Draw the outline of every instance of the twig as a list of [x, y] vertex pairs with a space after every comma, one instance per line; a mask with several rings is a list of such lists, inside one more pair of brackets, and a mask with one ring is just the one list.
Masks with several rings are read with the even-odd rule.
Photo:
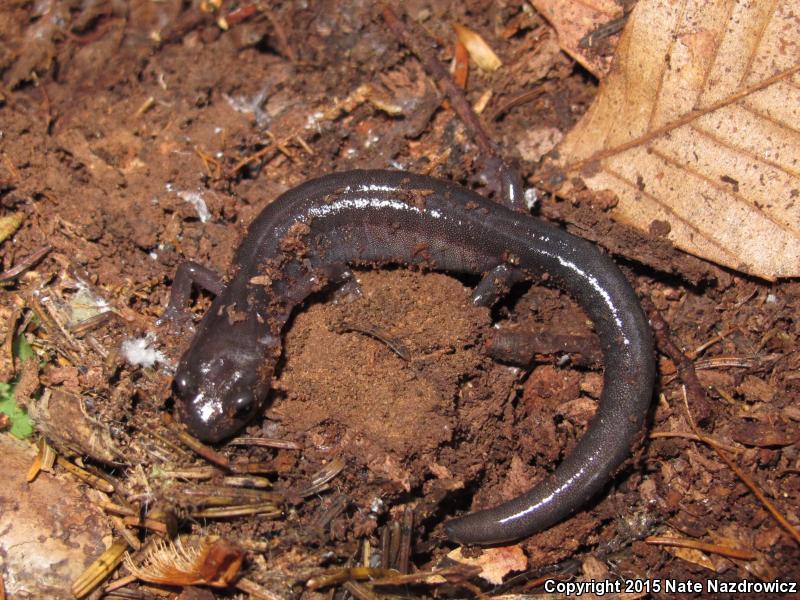
[[163, 417], [163, 421], [168, 428], [175, 433], [179, 440], [193, 451], [207, 460], [211, 463], [230, 471], [231, 467], [229, 460], [223, 455], [198, 440], [186, 432], [172, 417], [169, 413], [165, 413]]
[[711, 447], [726, 464], [751, 491], [770, 513], [777, 522], [800, 544], [800, 532], [783, 515], [778, 509], [766, 496], [755, 482], [732, 460], [727, 456], [722, 448], [714, 440], [703, 434], [697, 429], [691, 414], [688, 401], [686, 388], [684, 385], [683, 392], [683, 398], [688, 420], [691, 427], [702, 441]]
[[649, 315], [659, 349], [670, 357], [677, 366], [679, 375], [683, 382], [683, 399], [688, 423], [698, 439], [712, 448], [720, 458], [750, 490], [763, 505], [777, 522], [800, 544], [800, 533], [795, 526], [791, 524], [761, 490], [761, 489], [725, 452], [722, 445], [699, 430], [691, 411], [688, 396], [692, 395], [692, 405], [708, 408], [708, 402], [705, 392], [697, 377], [692, 362], [675, 345], [669, 337], [669, 329], [666, 323], [657, 310], [649, 300], [643, 298], [643, 303]]
[[302, 449], [300, 444], [292, 441], [275, 439], [271, 438], [257, 437], [239, 436], [227, 442], [228, 445], [249, 446], [260, 446], [267, 447], [290, 450], [298, 450]]
[[232, 178], [244, 167], [250, 163], [260, 159], [276, 149], [277, 145], [274, 141], [269, 144], [255, 153], [241, 159], [227, 172], [227, 177]]
[[498, 146], [487, 134], [482, 124], [466, 98], [463, 92], [453, 81], [443, 66], [434, 55], [431, 49], [434, 43], [425, 32], [415, 26], [407, 24], [399, 18], [391, 8], [384, 6], [382, 13], [383, 18], [387, 25], [394, 34], [422, 63], [427, 72], [435, 78], [441, 90], [449, 99], [454, 110], [467, 128], [470, 134], [475, 140], [481, 153], [490, 156], [500, 157], [500, 152]]
[[434, 42], [422, 29], [400, 19], [388, 6], [384, 6], [382, 13], [385, 22], [394, 35], [416, 55], [429, 75], [436, 80], [440, 89], [448, 98], [453, 109], [464, 124], [468, 133], [477, 145], [481, 162], [481, 176], [486, 182], [488, 189], [493, 192], [495, 201], [516, 211], [527, 213], [528, 210], [521, 193], [523, 183], [519, 169], [515, 163], [505, 161], [497, 144], [491, 139], [477, 114], [462, 91], [451, 78], [446, 70], [433, 53]]
[[669, 358], [675, 365], [679, 376], [688, 389], [691, 396], [694, 410], [700, 423], [706, 423], [712, 415], [712, 410], [702, 385], [697, 377], [693, 363], [687, 357], [676, 345], [672, 340], [669, 326], [649, 299], [643, 298], [642, 303], [648, 314], [655, 337], [658, 350]]
[[257, 600], [283, 600], [283, 596], [272, 592], [264, 588], [251, 580], [244, 578], [240, 578], [235, 585], [237, 589], [248, 594]]
[[757, 558], [756, 553], [745, 549], [722, 545], [706, 543], [690, 539], [652, 536], [645, 539], [645, 543], [656, 545], [663, 545], [694, 549], [727, 557], [744, 560], [753, 560]]
[[[701, 437], [693, 433], [683, 432], [657, 431], [652, 433], [648, 436], [652, 439], [661, 438], [682, 438], [697, 441], [705, 441]], [[740, 453], [745, 450], [741, 449], [715, 441], [716, 444], [725, 449], [733, 453]]]
[[48, 254], [52, 250], [52, 246], [47, 245], [33, 253], [15, 265], [11, 268], [4, 272], [0, 273], [0, 282], [12, 280], [34, 266]]
[[489, 118], [490, 121], [495, 121], [513, 108], [530, 102], [551, 91], [550, 86], [544, 84], [533, 89], [527, 90], [513, 96], [506, 101], [493, 112]]
[[296, 55], [288, 40], [284, 29], [281, 23], [269, 7], [269, 3], [262, 2], [258, 2], [258, 9], [266, 16], [273, 28], [276, 39], [280, 48], [290, 62], [295, 63], [297, 59]]
[[387, 334], [376, 327], [368, 325], [363, 326], [343, 321], [337, 329], [337, 333], [359, 333], [377, 340], [385, 345], [400, 358], [406, 362], [410, 361], [410, 353], [407, 347], [399, 340], [391, 337]]

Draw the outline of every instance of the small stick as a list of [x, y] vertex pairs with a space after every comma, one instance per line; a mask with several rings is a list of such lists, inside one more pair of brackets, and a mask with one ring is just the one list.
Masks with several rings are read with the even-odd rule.
[[422, 63], [427, 72], [434, 77], [443, 93], [448, 97], [454, 110], [462, 121], [478, 146], [482, 155], [500, 157], [499, 147], [487, 134], [479, 118], [466, 98], [463, 92], [453, 81], [446, 70], [430, 50], [434, 43], [429, 36], [418, 28], [407, 24], [399, 18], [391, 8], [384, 6], [382, 13], [383, 18], [389, 28], [394, 34]]
[[142, 528], [146, 529], [165, 535], [168, 533], [168, 529], [167, 524], [161, 521], [151, 518], [129, 517], [123, 517], [122, 520], [124, 525]]
[[377, 340], [381, 342], [399, 357], [406, 362], [410, 361], [410, 353], [406, 346], [400, 341], [391, 337], [379, 329], [368, 325], [363, 326], [346, 322], [342, 322], [336, 333], [359, 333]]
[[[657, 431], [652, 433], [648, 436], [652, 439], [661, 438], [682, 438], [700, 442], [704, 441], [703, 438], [693, 433], [683, 432]], [[718, 446], [727, 450], [733, 453], [740, 453], [745, 450], [741, 449], [715, 441]]]
[[532, 89], [526, 90], [511, 97], [495, 110], [489, 118], [490, 121], [495, 121], [515, 107], [528, 103], [551, 91], [550, 86], [545, 84]]
[[408, 573], [409, 571], [413, 530], [414, 524], [414, 513], [410, 508], [406, 508], [403, 514], [400, 529], [400, 544], [397, 561], [397, 569], [402, 573]]
[[271, 438], [259, 437], [240, 436], [230, 440], [227, 444], [229, 445], [248, 446], [259, 446], [290, 450], [298, 450], [302, 449], [301, 445], [296, 442]]
[[34, 266], [48, 254], [52, 250], [52, 246], [46, 245], [30, 255], [15, 265], [11, 268], [4, 272], [0, 273], [0, 282], [12, 280]]
[[761, 490], [759, 486], [732, 460], [725, 453], [722, 448], [712, 439], [701, 433], [697, 428], [691, 414], [688, 401], [686, 388], [684, 385], [683, 392], [684, 405], [687, 413], [687, 418], [691, 427], [704, 443], [710, 446], [727, 465], [751, 491], [764, 506], [777, 522], [800, 544], [800, 533], [795, 526], [791, 524]]
[[248, 579], [244, 578], [241, 578], [234, 584], [237, 589], [250, 595], [251, 598], [255, 598], [257, 600], [283, 600], [283, 596], [279, 595], [268, 590]]
[[289, 42], [284, 29], [282, 25], [273, 12], [269, 9], [269, 3], [262, 2], [258, 2], [258, 8], [267, 18], [272, 26], [279, 45], [285, 56], [289, 61], [293, 63], [297, 62], [297, 58], [295, 53]]
[[753, 560], [757, 558], [756, 554], [750, 550], [734, 547], [724, 545], [712, 544], [690, 539], [652, 536], [645, 539], [645, 543], [656, 545], [663, 545], [694, 549], [732, 558], [744, 560]]
[[229, 171], [227, 175], [228, 177], [232, 177], [236, 175], [236, 173], [248, 164], [257, 160], [265, 156], [276, 149], [277, 145], [275, 142], [272, 142], [255, 153], [245, 157], [238, 161]]
[[60, 456], [56, 456], [56, 460], [57, 464], [92, 487], [107, 493], [112, 493], [115, 491], [114, 487], [111, 483], [84, 469]]
[[229, 460], [223, 455], [198, 440], [189, 434], [176, 422], [170, 414], [165, 413], [163, 417], [163, 421], [168, 428], [175, 433], [181, 442], [196, 453], [210, 462], [227, 470], [230, 471], [231, 467]]
[[688, 389], [692, 399], [692, 403], [700, 423], [706, 422], [712, 414], [711, 408], [702, 385], [697, 377], [693, 363], [687, 357], [676, 345], [672, 339], [669, 326], [649, 299], [643, 298], [642, 303], [649, 317], [655, 337], [658, 350], [668, 357], [675, 364], [678, 374]]

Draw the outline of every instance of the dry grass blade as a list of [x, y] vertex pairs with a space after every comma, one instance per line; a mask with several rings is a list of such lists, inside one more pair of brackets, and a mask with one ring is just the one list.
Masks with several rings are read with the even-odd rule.
[[227, 442], [228, 445], [255, 446], [259, 446], [293, 450], [300, 450], [301, 448], [300, 444], [291, 441], [260, 437], [239, 436]]
[[299, 494], [303, 497], [307, 497], [315, 494], [327, 488], [327, 484], [343, 470], [346, 465], [344, 461], [340, 458], [336, 458], [327, 465], [314, 474], [310, 485], [302, 490]]
[[205, 444], [204, 444], [192, 436], [166, 412], [163, 417], [165, 424], [178, 438], [183, 444], [208, 461], [226, 470], [230, 470], [230, 463], [226, 457]]
[[204, 518], [208, 519], [223, 518], [229, 518], [256, 515], [268, 518], [276, 518], [282, 515], [281, 509], [271, 502], [265, 502], [265, 503], [219, 507], [213, 507], [192, 511], [188, 514], [193, 518]]
[[475, 577], [480, 574], [481, 568], [473, 565], [465, 565], [459, 564], [453, 566], [407, 574], [402, 574], [394, 572], [384, 575], [379, 578], [375, 577], [372, 582], [374, 586], [393, 586], [424, 583], [430, 583], [439, 584], [446, 581], [449, 582], [459, 583]]
[[48, 245], [41, 248], [25, 258], [9, 269], [0, 274], [0, 282], [5, 282], [15, 278], [34, 266], [49, 253], [52, 247]]
[[757, 557], [754, 552], [746, 549], [716, 544], [712, 544], [690, 539], [684, 539], [668, 537], [659, 537], [653, 536], [645, 539], [646, 543], [654, 545], [664, 545], [695, 549], [704, 552], [713, 553], [732, 558], [744, 560], [753, 560]]
[[265, 490], [236, 487], [230, 487], [226, 488], [215, 485], [205, 485], [197, 484], [173, 490], [173, 498], [180, 506], [205, 507], [225, 507], [235, 505], [253, 505], [268, 502], [280, 502], [286, 498], [282, 493]]
[[570, 177], [579, 174], [591, 190], [612, 190], [620, 200], [613, 217], [647, 231], [656, 230], [684, 250], [717, 263], [768, 279], [800, 275], [800, 203], [793, 201], [800, 182], [800, 12], [800, 6], [793, 0], [750, 2], [743, 0], [701, 2], [693, 1], [641, 0], [633, 10], [618, 45], [613, 68], [590, 110], [560, 145], [560, 165]]
[[90, 593], [104, 580], [111, 574], [122, 561], [128, 548], [127, 543], [117, 540], [91, 564], [72, 585], [72, 593], [77, 598], [82, 598]]
[[356, 567], [350, 568], [345, 567], [331, 569], [309, 579], [306, 584], [306, 587], [311, 590], [316, 590], [322, 588], [341, 584], [347, 581], [367, 581], [377, 579], [383, 577], [392, 577], [396, 575], [400, 575], [396, 570], [390, 569], [363, 567]]
[[60, 456], [56, 456], [56, 460], [57, 464], [69, 472], [94, 488], [107, 493], [112, 493], [115, 491], [113, 485], [107, 481], [91, 473]]

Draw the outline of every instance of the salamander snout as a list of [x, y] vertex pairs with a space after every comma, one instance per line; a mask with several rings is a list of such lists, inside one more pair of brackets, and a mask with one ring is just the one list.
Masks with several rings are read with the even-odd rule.
[[185, 423], [190, 433], [204, 442], [217, 442], [232, 436], [250, 422], [262, 406], [269, 389], [268, 383], [262, 383], [257, 375], [259, 365], [250, 361], [242, 361], [242, 356], [215, 356], [207, 360], [187, 356], [181, 361], [173, 381], [173, 392], [178, 401], [178, 411], [181, 421]]

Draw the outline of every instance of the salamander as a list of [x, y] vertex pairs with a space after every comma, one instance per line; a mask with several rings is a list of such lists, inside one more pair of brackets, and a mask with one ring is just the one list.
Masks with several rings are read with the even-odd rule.
[[630, 453], [630, 447], [643, 427], [651, 400], [654, 378], [654, 354], [651, 330], [633, 288], [613, 261], [590, 243], [531, 216], [501, 206], [458, 184], [400, 171], [368, 170], [337, 173], [311, 180], [284, 193], [259, 213], [236, 253], [231, 274], [226, 284], [195, 263], [178, 269], [166, 317], [175, 317], [184, 310], [193, 279], [217, 294], [178, 365], [173, 381], [179, 415], [191, 433], [203, 441], [216, 442], [231, 436], [254, 418], [264, 406], [282, 349], [282, 332], [294, 309], [316, 291], [352, 278], [351, 268], [405, 265], [440, 271], [484, 275], [474, 297], [483, 300], [499, 282], [544, 277], [572, 296], [587, 313], [601, 342], [604, 365], [604, 384], [597, 410], [582, 438], [555, 470], [527, 492], [494, 508], [478, 511], [444, 523], [448, 538], [461, 543], [490, 544], [515, 540], [547, 528], [579, 509], [605, 486]]

